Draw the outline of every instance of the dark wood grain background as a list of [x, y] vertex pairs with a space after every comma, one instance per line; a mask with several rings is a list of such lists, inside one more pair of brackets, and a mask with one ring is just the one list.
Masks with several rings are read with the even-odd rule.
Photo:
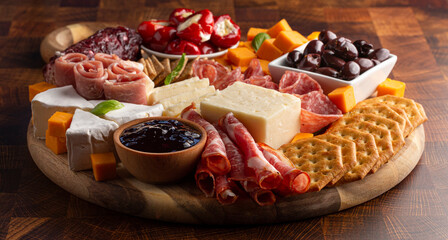
[[[1, 0], [0, 5], [0, 239], [246, 239], [448, 239], [448, 35], [448, 0], [374, 0], [349, 1], [333, 0], [293, 1], [289, 0], [213, 1], [87, 0]], [[430, 119], [425, 123], [426, 139], [426, 149], [417, 167], [402, 183], [374, 200], [339, 213], [298, 222], [259, 226], [236, 226], [222, 227], [183, 225], [148, 220], [121, 214], [93, 205], [67, 193], [49, 180], [38, 169], [31, 158], [26, 146], [26, 130], [31, 115], [27, 86], [43, 80], [41, 69], [44, 63], [39, 54], [40, 43], [45, 35], [57, 28], [73, 23], [84, 21], [119, 22], [134, 28], [142, 21], [151, 18], [166, 18], [175, 7], [186, 7], [198, 10], [208, 8], [216, 14], [231, 14], [245, 34], [249, 27], [270, 27], [282, 18], [286, 18], [292, 27], [305, 35], [326, 28], [354, 40], [361, 38], [369, 41], [375, 45], [385, 47], [398, 56], [398, 61], [392, 73], [392, 77], [407, 83], [406, 95], [423, 104]]]

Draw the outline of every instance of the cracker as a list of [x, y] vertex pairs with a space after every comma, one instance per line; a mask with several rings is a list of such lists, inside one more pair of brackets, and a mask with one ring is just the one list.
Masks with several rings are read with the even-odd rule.
[[[178, 74], [172, 81], [172, 83], [180, 81], [180, 77], [185, 69], [186, 69], [186, 64], [187, 66], [188, 59], [185, 59], [185, 60]], [[175, 67], [178, 65], [176, 64], [174, 67]]]
[[280, 149], [285, 155], [288, 158], [292, 161], [297, 168], [309, 174], [311, 181], [309, 191], [319, 191], [324, 187], [337, 175], [343, 170], [342, 160], [341, 147], [316, 138], [307, 138], [305, 139], [301, 139], [293, 143], [283, 145]]
[[188, 62], [184, 68], [183, 72], [182, 73], [176, 81], [181, 81], [193, 77], [193, 69], [192, 67], [195, 61], [199, 59], [199, 56], [194, 59], [189, 61]]
[[157, 76], [164, 71], [164, 67], [160, 61], [153, 55], [151, 55], [149, 59], [151, 59], [153, 67], [154, 67], [156, 75]]
[[[399, 107], [390, 105], [386, 105], [396, 112], [406, 120], [406, 126], [404, 131], [403, 132], [403, 136], [406, 137], [412, 132], [414, 128], [409, 120], [405, 111]], [[383, 103], [378, 103], [381, 104]]]
[[148, 77], [149, 76], [151, 80], [155, 78], [157, 75], [157, 73], [151, 59], [150, 58], [146, 58], [145, 61], [148, 73]]
[[376, 163], [369, 172], [374, 173], [391, 158], [394, 154], [391, 135], [388, 130], [381, 127], [375, 125], [369, 122], [363, 121], [362, 120], [352, 123], [350, 127], [361, 131], [363, 132], [372, 134], [374, 136], [376, 145], [378, 150], [379, 157]]
[[407, 116], [413, 127], [414, 129], [425, 121], [425, 119], [420, 112], [415, 102], [411, 99], [389, 95], [385, 95], [379, 97], [368, 99], [362, 102], [368, 103], [379, 102], [380, 102], [384, 103], [388, 105], [396, 106], [401, 108], [405, 111]]
[[332, 134], [322, 134], [324, 135], [319, 135], [315, 137], [319, 139], [330, 143], [341, 147], [341, 149], [343, 169], [340, 173], [336, 175], [328, 185], [328, 186], [332, 186], [339, 180], [344, 176], [344, 174], [354, 167], [356, 163], [356, 146], [354, 142]]
[[356, 162], [355, 166], [351, 169], [343, 176], [339, 182], [350, 182], [362, 179], [365, 177], [376, 163], [379, 157], [378, 151], [376, 146], [375, 139], [373, 135], [369, 133], [365, 133], [355, 129], [348, 127], [342, 127], [338, 128], [332, 129], [330, 133], [339, 136], [343, 137], [343, 138], [354, 142], [356, 146]]
[[163, 71], [153, 80], [155, 85], [155, 86], [159, 86], [163, 85], [163, 83], [167, 75], [171, 73], [170, 61], [167, 58], [163, 60], [162, 61], [161, 63], [163, 67]]
[[142, 58], [146, 59], [149, 58], [149, 55], [142, 49], [141, 48], [140, 52], [142, 56]]
[[427, 116], [423, 107], [420, 103], [415, 102], [419, 111], [423, 118], [423, 122], [422, 123], [428, 120]]
[[344, 126], [350, 126], [358, 122], [363, 121], [369, 122], [375, 125], [383, 128], [389, 131], [392, 139], [392, 145], [394, 154], [398, 152], [405, 144], [405, 141], [398, 123], [390, 119], [373, 114], [367, 113], [362, 113], [355, 115], [347, 115], [343, 117], [333, 124], [335, 127]]
[[180, 61], [180, 58], [174, 61], [171, 61], [170, 64], [171, 69], [174, 69]]
[[147, 76], [148, 74], [148, 73], [145, 60], [142, 58], [137, 61], [142, 64], [144, 68], [143, 67], [143, 71]]

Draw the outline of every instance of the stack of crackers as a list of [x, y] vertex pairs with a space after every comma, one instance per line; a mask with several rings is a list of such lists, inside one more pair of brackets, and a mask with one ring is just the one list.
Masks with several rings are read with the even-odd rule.
[[[175, 60], [171, 60], [167, 58], [160, 60], [154, 55], [149, 55], [142, 50], [141, 52], [142, 58], [138, 62], [144, 65], [144, 73], [148, 75], [148, 76], [154, 83], [156, 87], [164, 85], [164, 80], [179, 63], [180, 59]], [[193, 77], [193, 71], [192, 67], [193, 63], [197, 58], [192, 60], [188, 61], [188, 59], [185, 60], [181, 70], [179, 73], [171, 82], [172, 83], [184, 80]]]
[[405, 144], [405, 138], [418, 126], [428, 119], [422, 106], [410, 99], [388, 95], [379, 97], [373, 98], [362, 101], [356, 107], [330, 126], [325, 134], [320, 135], [310, 138], [301, 139], [293, 143], [283, 145], [280, 149], [295, 165], [299, 169], [308, 173], [311, 179], [309, 191], [318, 191], [327, 186], [333, 186], [362, 179], [369, 173], [375, 173], [379, 168], [390, 160]]

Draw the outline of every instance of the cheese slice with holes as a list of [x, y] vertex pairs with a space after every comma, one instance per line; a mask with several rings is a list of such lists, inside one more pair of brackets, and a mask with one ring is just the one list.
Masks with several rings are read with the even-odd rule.
[[244, 125], [249, 130], [255, 141], [265, 143], [274, 148], [278, 148], [283, 144], [290, 142], [293, 137], [300, 131], [300, 123], [301, 103], [300, 99], [292, 95], [261, 87], [240, 82], [236, 83], [201, 102], [200, 108], [202, 116], [210, 122], [216, 122], [228, 112], [232, 112]]

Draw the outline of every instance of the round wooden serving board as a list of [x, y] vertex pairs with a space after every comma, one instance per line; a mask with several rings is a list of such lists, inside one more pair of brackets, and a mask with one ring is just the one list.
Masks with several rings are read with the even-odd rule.
[[91, 171], [72, 172], [69, 168], [66, 154], [58, 155], [53, 154], [45, 145], [45, 141], [36, 139], [33, 135], [32, 124], [30, 123], [27, 135], [28, 147], [32, 157], [37, 165], [44, 174], [55, 183], [72, 194], [85, 200], [110, 209], [137, 216], [164, 221], [198, 224], [260, 224], [293, 221], [334, 213], [360, 204], [370, 200], [384, 193], [402, 181], [416, 166], [424, 150], [425, 136], [423, 126], [419, 126], [406, 140], [406, 145], [390, 161], [374, 174], [368, 176], [362, 180], [331, 188], [325, 188], [321, 191], [286, 197], [279, 197], [275, 205], [260, 207], [248, 197], [240, 197], [234, 205], [222, 206], [213, 198], [205, 198], [195, 184], [192, 174], [178, 184], [154, 185], [141, 182], [130, 175], [122, 165], [118, 164], [118, 178], [114, 180], [105, 182], [96, 182]]

